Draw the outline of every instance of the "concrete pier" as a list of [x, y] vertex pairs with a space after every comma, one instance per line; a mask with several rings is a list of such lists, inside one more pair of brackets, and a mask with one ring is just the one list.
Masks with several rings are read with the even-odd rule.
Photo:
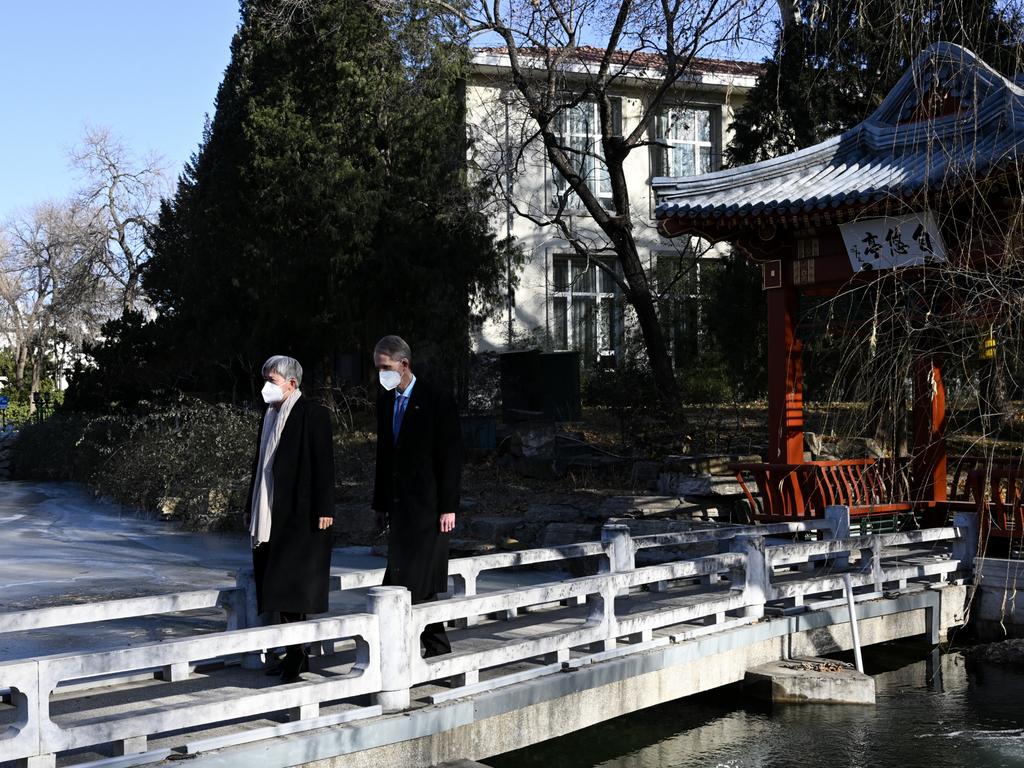
[[796, 704], [803, 703], [826, 704], [875, 704], [875, 683], [873, 678], [860, 672], [846, 664], [825, 658], [810, 657], [772, 662], [747, 671], [744, 683], [744, 690], [757, 698], [776, 704]]

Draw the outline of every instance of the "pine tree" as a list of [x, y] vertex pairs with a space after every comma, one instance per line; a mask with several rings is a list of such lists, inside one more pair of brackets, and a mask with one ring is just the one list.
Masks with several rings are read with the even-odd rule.
[[459, 84], [466, 51], [437, 43], [426, 13], [387, 18], [377, 5], [358, 0], [312, 0], [282, 21], [283, 0], [242, 0], [241, 24], [203, 141], [182, 176], [173, 199], [165, 202], [151, 240], [153, 255], [143, 282], [159, 314], [154, 323], [166, 344], [149, 366], [163, 370], [166, 385], [242, 399], [251, 395], [252, 373], [269, 354], [286, 353], [301, 359], [321, 384], [330, 384], [334, 356], [341, 350], [366, 354], [377, 337], [388, 332], [407, 333], [413, 343], [429, 338], [445, 366], [458, 366], [467, 351], [470, 298], [492, 298], [505, 264], [506, 252], [496, 244], [463, 177], [465, 150]]

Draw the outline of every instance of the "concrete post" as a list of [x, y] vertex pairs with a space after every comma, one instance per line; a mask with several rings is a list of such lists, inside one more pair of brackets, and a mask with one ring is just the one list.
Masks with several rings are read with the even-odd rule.
[[[453, 597], [462, 597], [475, 596], [477, 593], [477, 580], [479, 575], [478, 571], [470, 569], [464, 574], [452, 574], [453, 586]], [[454, 625], [461, 628], [473, 626], [478, 623], [479, 617], [475, 616], [469, 616], [455, 621]]]
[[381, 691], [376, 694], [376, 701], [387, 712], [402, 711], [410, 706], [411, 667], [412, 653], [419, 651], [419, 638], [412, 636], [412, 608], [410, 592], [405, 587], [381, 586], [370, 588], [367, 597], [367, 611], [377, 617], [380, 641], [379, 660], [381, 667]]
[[884, 572], [882, 566], [882, 550], [881, 541], [876, 535], [870, 538], [870, 547], [861, 548], [861, 571], [865, 573], [870, 573], [872, 577], [874, 591], [878, 592], [882, 592], [884, 587]]
[[624, 572], [633, 570], [635, 566], [635, 557], [628, 525], [622, 524], [612, 524], [606, 523], [601, 529], [601, 542], [605, 547], [608, 553], [610, 570], [614, 572]]
[[746, 565], [744, 577], [744, 598], [746, 606], [743, 611], [743, 616], [759, 618], [764, 616], [766, 600], [770, 598], [771, 590], [770, 576], [765, 555], [765, 544], [762, 536], [740, 536], [734, 540], [734, 551], [741, 552], [746, 555]]
[[[606, 523], [601, 529], [601, 542], [607, 552], [609, 561], [608, 570], [613, 573], [631, 572], [635, 567], [635, 554], [628, 526], [624, 524], [612, 524]], [[618, 595], [628, 595], [628, 588], [624, 588]]]
[[[824, 516], [831, 526], [823, 532], [824, 540], [831, 540], [846, 539], [850, 537], [850, 512], [847, 506], [831, 505], [826, 507]], [[832, 558], [833, 568], [844, 569], [849, 568], [849, 554], [838, 554]]]
[[[228, 629], [245, 629], [259, 627], [264, 623], [259, 612], [254, 572], [252, 568], [241, 568], [236, 573], [236, 595], [228, 609]], [[246, 669], [260, 669], [263, 665], [262, 653], [257, 652], [243, 654], [241, 666]]]
[[953, 558], [959, 561], [960, 565], [959, 570], [972, 575], [974, 559], [977, 553], [979, 540], [979, 520], [976, 512], [957, 512], [954, 516], [954, 527], [958, 529], [958, 537], [953, 541], [952, 554]]

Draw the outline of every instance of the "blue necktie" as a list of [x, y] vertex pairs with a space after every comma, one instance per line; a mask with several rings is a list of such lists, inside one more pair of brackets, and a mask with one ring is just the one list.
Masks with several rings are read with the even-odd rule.
[[397, 443], [398, 438], [401, 427], [404, 414], [408, 399], [406, 396], [398, 395], [396, 400], [393, 418], [393, 439]]

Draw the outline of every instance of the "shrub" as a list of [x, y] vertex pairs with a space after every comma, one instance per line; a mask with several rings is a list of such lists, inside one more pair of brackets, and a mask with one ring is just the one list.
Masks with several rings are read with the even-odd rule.
[[135, 413], [110, 415], [57, 414], [39, 424], [26, 425], [18, 439], [16, 459], [16, 477], [27, 479], [68, 479], [88, 483], [100, 494], [109, 496], [121, 503], [163, 513], [181, 520], [187, 527], [220, 530], [240, 528], [256, 442], [258, 419], [253, 410], [183, 398], [170, 406], [148, 407], [143, 403]]

